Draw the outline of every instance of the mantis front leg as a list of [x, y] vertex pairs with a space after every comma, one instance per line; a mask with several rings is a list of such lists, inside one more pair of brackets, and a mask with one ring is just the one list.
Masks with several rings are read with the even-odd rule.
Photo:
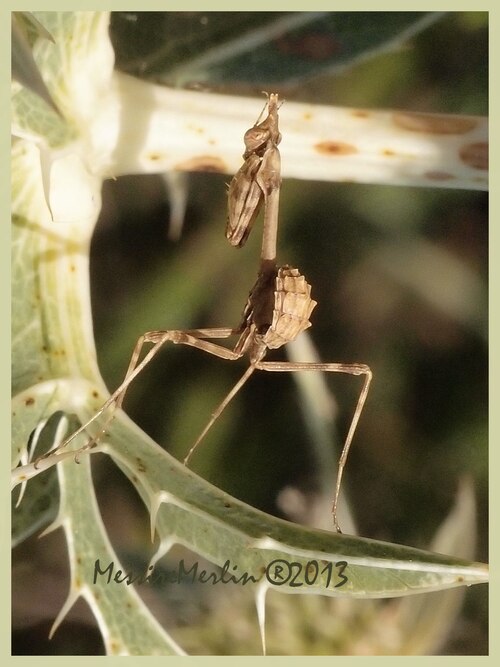
[[[113, 405], [113, 412], [97, 435], [91, 438], [75, 455], [95, 446], [102, 437], [113, 418], [115, 410], [121, 407], [128, 387], [156, 355], [165, 343], [184, 344], [204, 351], [223, 359], [232, 360], [239, 358], [241, 354], [205, 339], [214, 338], [226, 338], [234, 334], [240, 333], [240, 329], [219, 328], [189, 330], [153, 331], [143, 334], [138, 340], [134, 348], [124, 380], [92, 417], [75, 431], [56, 448], [51, 450], [41, 458], [45, 458], [64, 448], [75, 438], [84, 431], [109, 408]], [[139, 362], [144, 345], [150, 343], [154, 345]]]

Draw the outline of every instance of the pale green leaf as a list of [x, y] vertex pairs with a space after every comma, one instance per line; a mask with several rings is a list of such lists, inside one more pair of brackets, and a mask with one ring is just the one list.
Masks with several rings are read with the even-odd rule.
[[32, 54], [31, 47], [28, 41], [24, 28], [24, 23], [28, 22], [35, 27], [39, 35], [47, 39], [54, 40], [47, 30], [28, 13], [24, 12], [21, 13], [13, 12], [11, 17], [12, 61], [11, 65], [12, 71], [12, 78], [31, 90], [41, 97], [54, 111], [59, 112], [53, 101], [37, 66]]

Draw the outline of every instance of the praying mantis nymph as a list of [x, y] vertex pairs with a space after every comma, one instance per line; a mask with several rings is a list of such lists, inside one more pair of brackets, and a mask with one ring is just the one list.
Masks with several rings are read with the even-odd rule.
[[[336, 531], [341, 532], [337, 517], [337, 508], [343, 472], [350, 446], [369, 390], [372, 374], [368, 365], [356, 363], [264, 361], [267, 351], [284, 346], [311, 325], [309, 318], [317, 303], [311, 298], [311, 287], [298, 269], [287, 264], [277, 267], [276, 262], [276, 246], [278, 223], [278, 206], [281, 182], [280, 155], [277, 147], [282, 138], [278, 128], [278, 95], [274, 93], [268, 97], [266, 118], [249, 129], [244, 136], [245, 148], [244, 163], [231, 182], [228, 193], [228, 220], [225, 235], [233, 246], [241, 247], [245, 243], [260, 209], [264, 203], [263, 239], [257, 280], [251, 290], [238, 327], [182, 330], [157, 330], [144, 333], [136, 343], [124, 380], [95, 414], [56, 449], [62, 449], [109, 408], [113, 410], [98, 435], [88, 441], [76, 454], [92, 447], [103, 437], [116, 409], [121, 407], [128, 387], [166, 342], [191, 346], [225, 360], [234, 361], [247, 354], [249, 361], [247, 369], [217, 407], [207, 424], [185, 456], [186, 465], [208, 431], [237, 393], [256, 370], [272, 372], [321, 371], [364, 376], [364, 380], [340, 457], [332, 509], [333, 521]], [[232, 349], [214, 342], [213, 339], [225, 339], [235, 335], [240, 336]], [[141, 360], [142, 349], [147, 343], [153, 346]]]

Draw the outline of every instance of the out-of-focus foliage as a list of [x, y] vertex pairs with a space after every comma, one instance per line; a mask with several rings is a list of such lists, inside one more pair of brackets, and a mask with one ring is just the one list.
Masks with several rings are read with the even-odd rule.
[[363, 60], [371, 59], [375, 53], [397, 50], [411, 37], [440, 19], [443, 13], [436, 12], [172, 12], [119, 12], [114, 14], [111, 26], [111, 35], [116, 48], [117, 68], [138, 76], [157, 79], [169, 85], [194, 86], [281, 86], [296, 85], [324, 73], [336, 74]]

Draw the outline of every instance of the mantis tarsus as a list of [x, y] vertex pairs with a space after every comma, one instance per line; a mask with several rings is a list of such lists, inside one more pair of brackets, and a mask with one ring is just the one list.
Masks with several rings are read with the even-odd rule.
[[[205, 427], [186, 455], [183, 463], [187, 464], [198, 445], [229, 403], [255, 370], [274, 372], [319, 371], [364, 375], [364, 381], [340, 458], [332, 508], [333, 522], [337, 531], [341, 532], [337, 517], [337, 508], [343, 472], [351, 443], [367, 396], [372, 376], [370, 368], [364, 364], [352, 363], [271, 362], [263, 361], [268, 349], [276, 349], [295, 339], [299, 334], [311, 325], [309, 318], [317, 303], [311, 298], [311, 287], [298, 269], [288, 265], [276, 266], [276, 250], [279, 196], [281, 183], [279, 145], [281, 137], [278, 127], [278, 94], [270, 94], [267, 103], [267, 116], [247, 131], [244, 137], [245, 146], [244, 163], [231, 182], [228, 192], [228, 220], [225, 235], [232, 245], [242, 247], [260, 210], [264, 204], [263, 238], [258, 277], [251, 291], [239, 326], [235, 328], [216, 328], [185, 330], [160, 330], [144, 333], [136, 343], [125, 378], [121, 384], [92, 418], [84, 424], [59, 446], [58, 450], [64, 447], [110, 407], [121, 408], [127, 388], [166, 342], [189, 345], [226, 360], [235, 360], [247, 354], [250, 362], [248, 368], [218, 406]], [[107, 420], [98, 436], [93, 438], [77, 453], [94, 446], [100, 440], [113, 417], [113, 413]], [[213, 339], [224, 339], [234, 335], [240, 335], [233, 349], [214, 343]], [[145, 343], [154, 345], [140, 361], [141, 355]]]

